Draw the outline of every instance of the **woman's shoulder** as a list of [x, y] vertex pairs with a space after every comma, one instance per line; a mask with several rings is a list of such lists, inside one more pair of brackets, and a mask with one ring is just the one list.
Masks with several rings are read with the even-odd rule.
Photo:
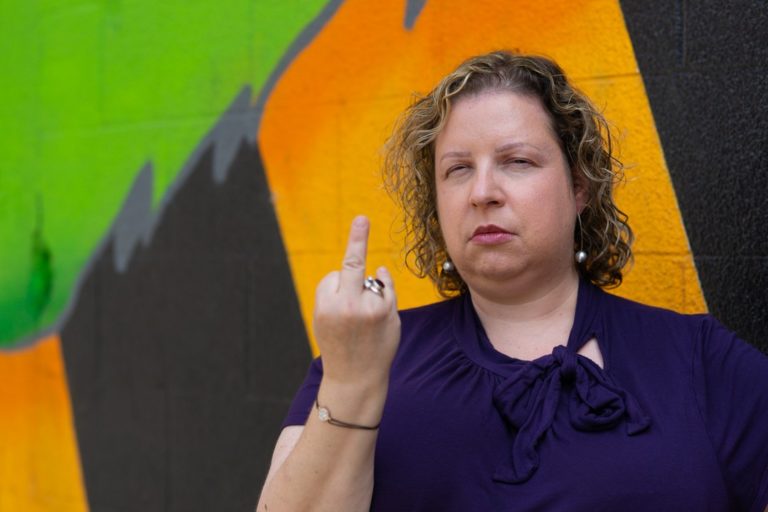
[[724, 328], [712, 315], [703, 312], [693, 313], [679, 312], [668, 308], [643, 303], [603, 291], [605, 309], [604, 316], [605, 324], [620, 329], [626, 333], [634, 333], [646, 339], [649, 337], [659, 339], [681, 338], [688, 339], [698, 338], [703, 332], [711, 330], [716, 327]]
[[405, 309], [399, 311], [401, 322], [401, 351], [416, 351], [420, 353], [424, 351], [432, 351], [438, 347], [451, 348], [456, 344], [450, 342], [454, 337], [454, 321], [463, 298], [457, 297], [417, 307]]
[[665, 361], [684, 365], [687, 371], [699, 365], [712, 365], [720, 368], [737, 367], [747, 360], [750, 366], [758, 365], [763, 372], [768, 371], [768, 357], [708, 313], [683, 313], [660, 307], [644, 304], [604, 292], [602, 322], [605, 335], [611, 339], [612, 347], [635, 358], [645, 355], [651, 357], [655, 365], [663, 366]]
[[462, 300], [461, 296], [444, 300], [416, 307], [399, 310], [399, 314], [404, 327], [407, 325], [409, 328], [427, 326], [437, 323], [445, 323], [446, 319], [451, 317], [456, 308], [456, 303]]
[[[749, 354], [760, 359], [757, 349], [742, 339], [709, 313], [684, 313], [661, 307], [645, 304], [604, 292], [602, 301], [601, 324], [603, 336], [610, 340], [610, 349], [615, 358], [650, 364], [656, 368], [676, 369], [687, 374], [698, 360], [707, 364], [718, 364], [718, 360], [727, 364], [733, 363], [735, 354]], [[720, 359], [723, 354], [730, 354], [726, 360]]]

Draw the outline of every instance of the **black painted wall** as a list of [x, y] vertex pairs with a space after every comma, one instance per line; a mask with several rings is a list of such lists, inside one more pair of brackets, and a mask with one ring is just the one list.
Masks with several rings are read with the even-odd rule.
[[75, 311], [61, 334], [87, 493], [91, 511], [253, 511], [266, 472], [280, 423], [310, 361], [311, 355], [257, 148], [242, 143], [223, 183], [214, 185], [212, 174], [212, 149], [207, 149], [164, 213], [149, 245], [136, 250], [124, 274], [114, 271], [112, 245], [108, 245], [84, 283]]
[[711, 312], [744, 338], [768, 352], [768, 164], [768, 1], [621, 0], [621, 4], [640, 68], [680, 206], [704, 293]]

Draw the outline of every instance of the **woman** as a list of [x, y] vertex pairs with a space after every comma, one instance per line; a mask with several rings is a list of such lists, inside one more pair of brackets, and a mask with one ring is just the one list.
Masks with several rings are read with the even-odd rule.
[[317, 287], [314, 329], [323, 358], [314, 362], [281, 432], [258, 510], [506, 511], [545, 510], [765, 510], [768, 497], [768, 359], [705, 315], [688, 316], [642, 305], [604, 293], [600, 288], [618, 285], [630, 255], [631, 231], [611, 197], [621, 166], [613, 159], [607, 125], [588, 100], [571, 86], [558, 66], [543, 58], [496, 52], [468, 60], [407, 111], [388, 146], [387, 181], [404, 206], [408, 228], [407, 246], [416, 272], [432, 279], [448, 301], [398, 313], [393, 282], [384, 267], [377, 270], [377, 280], [364, 278], [368, 221], [362, 216], [354, 219], [341, 271], [330, 273]]

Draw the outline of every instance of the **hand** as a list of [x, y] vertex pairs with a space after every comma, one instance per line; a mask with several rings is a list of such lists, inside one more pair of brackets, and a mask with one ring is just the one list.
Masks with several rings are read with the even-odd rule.
[[365, 273], [369, 220], [362, 215], [353, 220], [341, 270], [332, 272], [320, 282], [317, 289], [314, 316], [314, 331], [323, 360], [324, 380], [357, 386], [386, 388], [391, 364], [400, 341], [400, 323], [393, 284], [390, 274], [383, 266], [377, 270], [376, 277], [384, 283], [383, 297], [363, 288]]

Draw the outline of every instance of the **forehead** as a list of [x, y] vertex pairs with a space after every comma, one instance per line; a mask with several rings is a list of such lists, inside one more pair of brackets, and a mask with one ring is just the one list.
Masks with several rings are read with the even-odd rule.
[[552, 117], [544, 107], [540, 99], [533, 95], [508, 91], [489, 90], [461, 97], [451, 103], [450, 110], [443, 127], [437, 135], [434, 148], [439, 152], [443, 146], [472, 142], [480, 140], [490, 142], [499, 138], [515, 139], [520, 142], [535, 142], [559, 145]]

